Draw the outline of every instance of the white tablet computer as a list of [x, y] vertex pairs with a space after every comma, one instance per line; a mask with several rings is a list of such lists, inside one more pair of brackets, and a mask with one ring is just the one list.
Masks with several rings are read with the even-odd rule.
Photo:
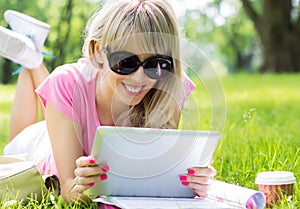
[[220, 136], [220, 132], [206, 131], [185, 130], [163, 129], [143, 128], [121, 127], [102, 126], [97, 129], [91, 155], [95, 156], [98, 164], [105, 164], [109, 165], [108, 179], [104, 181], [96, 183], [92, 188], [86, 191], [87, 194], [95, 196], [105, 195], [114, 196], [129, 196], [152, 197], [195, 197], [194, 193], [192, 189], [182, 185], [178, 175], [187, 173], [187, 169], [191, 167], [204, 167], [208, 166], [219, 140]]

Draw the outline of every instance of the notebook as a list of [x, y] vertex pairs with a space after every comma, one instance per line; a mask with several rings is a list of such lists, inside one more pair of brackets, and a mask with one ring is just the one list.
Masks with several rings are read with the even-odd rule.
[[182, 185], [179, 179], [179, 174], [186, 174], [188, 168], [195, 167], [204, 167], [208, 166], [220, 138], [220, 133], [212, 131], [184, 130], [144, 128], [122, 127], [100, 126], [97, 129], [91, 155], [95, 156], [99, 165], [104, 164], [109, 165], [108, 179], [104, 181], [96, 183], [93, 187], [86, 191], [87, 195], [98, 196], [104, 195], [107, 196], [142, 197], [175, 197], [183, 198], [194, 197], [195, 195], [192, 189]]

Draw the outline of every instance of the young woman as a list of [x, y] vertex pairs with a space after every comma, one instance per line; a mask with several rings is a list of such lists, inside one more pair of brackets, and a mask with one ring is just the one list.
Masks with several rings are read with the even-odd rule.
[[[169, 128], [173, 129], [178, 127], [182, 105], [186, 97], [194, 87], [184, 74], [180, 62], [180, 56], [178, 27], [175, 16], [170, 4], [167, 0], [109, 0], [103, 7], [92, 16], [87, 25], [83, 50], [84, 58], [79, 59], [77, 63], [63, 65], [54, 70], [50, 75], [42, 63], [36, 67], [33, 63], [37, 61], [21, 51], [17, 56], [13, 52], [8, 53], [11, 43], [16, 40], [29, 51], [28, 45], [23, 36], [31, 31], [19, 32], [13, 28], [21, 27], [26, 23], [35, 27], [45, 28], [43, 24], [32, 24], [33, 20], [15, 12], [10, 11], [5, 17], [14, 31], [7, 31], [0, 28], [0, 36], [6, 37], [8, 41], [6, 47], [0, 48], [0, 54], [25, 66], [19, 75], [16, 98], [13, 106], [9, 136], [11, 141], [5, 148], [5, 154], [14, 154], [21, 151], [28, 153], [39, 164], [42, 174], [58, 174], [61, 186], [61, 193], [65, 200], [71, 202], [79, 198], [84, 199], [88, 198], [82, 193], [93, 186], [95, 182], [104, 181], [108, 178], [109, 165], [97, 165], [94, 157], [90, 156], [91, 149], [96, 129], [99, 125]], [[197, 195], [206, 197], [209, 188], [209, 184], [216, 172], [212, 166], [206, 168], [187, 168], [188, 172], [179, 177], [184, 185], [192, 188]], [[44, 108], [45, 121], [36, 123], [38, 111], [37, 107], [36, 92]], [[48, 32], [43, 30], [37, 34], [30, 34], [31, 42], [35, 43], [41, 33], [43, 38]], [[40, 54], [40, 50], [36, 49], [33, 53]], [[27, 59], [22, 58], [27, 55]]]

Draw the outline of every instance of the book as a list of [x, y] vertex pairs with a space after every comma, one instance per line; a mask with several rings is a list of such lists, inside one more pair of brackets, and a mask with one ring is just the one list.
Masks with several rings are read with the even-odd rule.
[[261, 192], [243, 187], [239, 186], [216, 180], [215, 180], [212, 185], [207, 198], [196, 197], [194, 198], [170, 198], [148, 197], [131, 197], [109, 196], [101, 196], [94, 199], [94, 202], [99, 202], [110, 205], [114, 205], [121, 208], [128, 209], [173, 209], [177, 208], [184, 209], [227, 209], [264, 209], [266, 202], [266, 198]]
[[1, 200], [5, 200], [5, 201], [9, 202], [9, 200], [19, 201], [25, 203], [29, 201], [29, 199], [33, 199], [38, 201], [42, 199], [42, 195], [45, 191], [46, 193], [46, 189], [43, 185], [43, 180], [35, 164], [31, 161], [27, 161], [21, 156], [0, 156], [0, 196]]

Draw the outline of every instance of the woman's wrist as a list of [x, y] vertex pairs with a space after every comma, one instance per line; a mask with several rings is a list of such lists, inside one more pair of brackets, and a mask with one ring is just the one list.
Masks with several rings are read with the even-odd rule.
[[74, 179], [72, 179], [68, 181], [63, 185], [62, 184], [61, 195], [62, 197], [66, 203], [71, 204], [77, 204], [75, 203], [84, 204], [88, 204], [92, 201], [90, 197], [84, 194], [77, 191], [76, 190], [76, 184]]

